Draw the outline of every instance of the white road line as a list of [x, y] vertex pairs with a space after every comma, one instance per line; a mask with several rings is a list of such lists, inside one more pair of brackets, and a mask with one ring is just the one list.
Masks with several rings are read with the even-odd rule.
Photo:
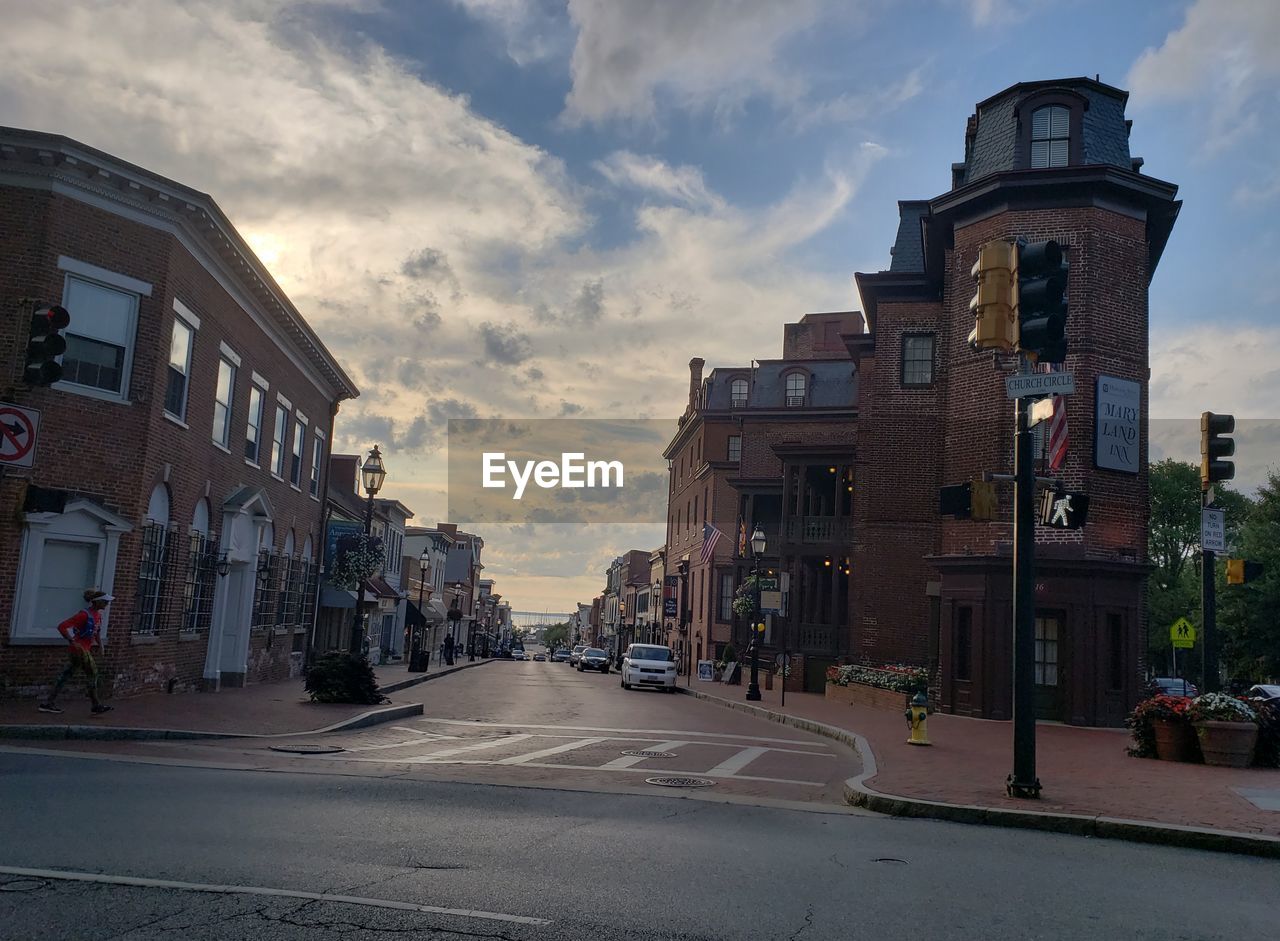
[[[624, 756], [613, 760], [601, 766], [602, 770], [622, 769], [629, 768], [649, 759], [637, 756]], [[689, 741], [667, 741], [655, 743], [647, 750], [665, 752], [671, 752], [681, 747], [689, 745]]]
[[449, 758], [455, 755], [480, 750], [494, 748], [529, 739], [535, 737], [530, 734], [515, 734], [508, 736], [504, 736], [498, 739], [447, 749], [424, 756], [399, 759], [399, 761], [409, 763], [428, 763], [438, 759]]
[[291, 898], [445, 915], [542, 926], [553, 924], [551, 920], [477, 910], [446, 908], [392, 900], [266, 887], [193, 883], [161, 879], [46, 869], [0, 866], [0, 874], [31, 878], [167, 889], [227, 895], [246, 895]]
[[586, 727], [559, 725], [538, 725], [514, 722], [492, 723], [450, 719], [425, 717], [420, 722], [431, 724], [439, 724], [477, 728], [518, 728], [566, 732], [629, 733], [638, 733], [648, 735], [676, 735], [698, 737], [708, 737], [780, 744], [798, 744], [816, 748], [830, 747], [818, 742], [805, 740], [770, 738], [757, 736], [683, 730], [657, 729], [631, 729], [596, 727]]
[[[528, 762], [519, 767], [544, 768], [558, 770], [604, 771], [623, 773], [637, 773], [651, 776], [712, 777], [735, 781], [750, 781], [818, 787], [824, 786], [824, 782], [805, 781], [736, 774], [728, 775], [682, 769], [667, 769], [628, 767], [629, 768]], [[495, 760], [454, 758], [435, 762], [441, 764], [497, 766], [501, 763]], [[352, 761], [376, 761], [380, 759], [357, 758]], [[413, 763], [431, 763], [423, 761]]]
[[707, 772], [708, 776], [733, 776], [744, 767], [770, 750], [763, 747], [749, 747], [741, 750], [723, 762]]
[[389, 749], [426, 744], [430, 744], [437, 741], [456, 741], [459, 736], [437, 735], [429, 733], [422, 733], [417, 738], [404, 741], [367, 745], [351, 746], [346, 748], [345, 752], [358, 752]]
[[521, 755], [500, 759], [495, 763], [503, 765], [525, 764], [543, 758], [596, 744], [608, 740], [601, 738], [585, 738]]

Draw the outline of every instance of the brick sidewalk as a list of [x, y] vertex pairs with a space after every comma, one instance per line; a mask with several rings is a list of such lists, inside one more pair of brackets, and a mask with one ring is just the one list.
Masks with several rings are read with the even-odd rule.
[[[817, 694], [787, 692], [785, 710], [780, 703], [780, 689], [763, 690], [760, 704], [769, 710], [824, 723], [862, 735], [870, 743], [879, 772], [867, 785], [889, 795], [993, 808], [1109, 817], [1280, 836], [1280, 812], [1264, 811], [1234, 789], [1270, 790], [1280, 798], [1280, 769], [1235, 769], [1131, 758], [1124, 752], [1131, 741], [1126, 730], [1084, 728], [1042, 723], [1037, 725], [1037, 774], [1044, 788], [1041, 800], [1013, 800], [1004, 794], [1004, 780], [1012, 768], [1012, 723], [938, 714], [928, 717], [929, 748], [905, 745], [909, 727], [901, 712], [829, 701]], [[693, 682], [693, 690], [732, 701], [744, 701], [747, 685], [732, 687]]]
[[[0, 701], [0, 726], [96, 726], [111, 728], [163, 729], [235, 734], [272, 735], [307, 732], [331, 726], [380, 707], [371, 705], [314, 704], [309, 701], [300, 678], [211, 693], [158, 693], [109, 701], [114, 710], [101, 716], [92, 716], [82, 690], [68, 687], [58, 702], [65, 712], [59, 715], [38, 712], [35, 699]], [[410, 674], [404, 664], [389, 664], [373, 668], [380, 687], [417, 677], [432, 676], [449, 669], [432, 658], [431, 670], [426, 674]], [[418, 685], [387, 694], [394, 704], [417, 702]], [[467, 663], [461, 659], [455, 666]]]

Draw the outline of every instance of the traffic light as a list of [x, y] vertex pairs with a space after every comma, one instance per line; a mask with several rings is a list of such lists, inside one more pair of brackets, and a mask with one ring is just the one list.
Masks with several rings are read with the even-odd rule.
[[971, 505], [971, 517], [975, 520], [993, 520], [997, 517], [998, 505], [995, 482], [986, 481], [974, 481], [970, 483]]
[[1038, 362], [1061, 363], [1065, 360], [1067, 306], [1066, 301], [1067, 271], [1062, 248], [1058, 242], [1050, 240], [1032, 243], [1019, 243], [1014, 258], [1014, 303], [1018, 334], [1017, 349]]
[[1211, 483], [1233, 479], [1235, 474], [1234, 462], [1222, 459], [1234, 455], [1234, 440], [1226, 436], [1234, 432], [1234, 419], [1233, 415], [1217, 414], [1206, 411], [1201, 415], [1201, 480], [1202, 490], [1207, 490]]
[[994, 239], [980, 246], [978, 258], [970, 272], [976, 283], [976, 292], [968, 305], [975, 318], [975, 326], [969, 337], [970, 346], [977, 349], [1013, 350], [1017, 337], [1014, 309], [1014, 274], [1016, 266], [1015, 246], [1011, 243]]
[[1226, 565], [1227, 583], [1231, 585], [1243, 585], [1262, 576], [1264, 569], [1264, 564], [1243, 559], [1228, 559]]
[[1083, 528], [1087, 522], [1089, 506], [1089, 496], [1086, 492], [1045, 490], [1042, 495], [1040, 523], [1045, 527], [1071, 530]]
[[70, 324], [70, 313], [60, 305], [40, 309], [32, 315], [30, 336], [27, 350], [24, 379], [27, 384], [35, 386], [46, 386], [58, 381], [62, 376], [63, 368], [55, 359], [64, 353], [67, 347], [66, 339], [59, 333]]

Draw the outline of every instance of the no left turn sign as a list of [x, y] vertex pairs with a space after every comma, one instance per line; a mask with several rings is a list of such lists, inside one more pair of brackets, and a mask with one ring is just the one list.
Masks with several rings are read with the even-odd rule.
[[36, 410], [24, 408], [7, 403], [0, 403], [0, 466], [29, 468], [33, 465], [40, 413]]

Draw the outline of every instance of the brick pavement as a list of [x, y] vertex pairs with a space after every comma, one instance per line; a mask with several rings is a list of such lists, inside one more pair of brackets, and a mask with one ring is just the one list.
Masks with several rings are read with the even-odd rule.
[[[81, 691], [69, 686], [58, 702], [65, 711], [59, 715], [38, 712], [35, 699], [0, 701], [0, 725], [53, 726], [63, 725], [96, 726], [112, 728], [173, 729], [219, 733], [273, 735], [313, 731], [347, 720], [380, 707], [367, 705], [318, 704], [309, 702], [301, 677], [212, 693], [160, 693], [110, 700], [114, 710], [102, 716], [90, 716], [89, 704]], [[434, 659], [427, 674], [409, 674], [404, 664], [390, 664], [373, 668], [380, 686], [388, 686], [414, 677], [433, 676], [448, 669]], [[387, 694], [394, 704], [419, 701], [415, 686]]]
[[[828, 724], [862, 735], [871, 746], [879, 772], [866, 783], [873, 789], [891, 795], [1003, 809], [1101, 816], [1280, 836], [1280, 812], [1263, 811], [1233, 789], [1280, 790], [1280, 769], [1233, 769], [1128, 757], [1125, 751], [1131, 740], [1125, 730], [1084, 728], [1045, 723], [1037, 725], [1037, 774], [1045, 789], [1039, 801], [1015, 800], [1004, 795], [1004, 781], [1012, 766], [1012, 723], [938, 714], [929, 716], [928, 733], [933, 747], [907, 746], [908, 726], [901, 712], [833, 702], [818, 694], [787, 692], [785, 709], [780, 704], [780, 689], [764, 690], [761, 705], [771, 710]], [[728, 687], [694, 681], [694, 690], [735, 701], [744, 700], [747, 686]]]

